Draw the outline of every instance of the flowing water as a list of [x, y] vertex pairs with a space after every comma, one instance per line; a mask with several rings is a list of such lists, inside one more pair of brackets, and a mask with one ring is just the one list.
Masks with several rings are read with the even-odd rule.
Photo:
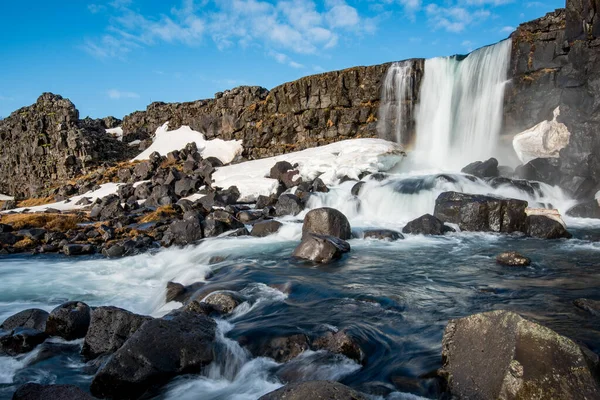
[[[462, 232], [439, 237], [409, 236], [394, 243], [360, 239], [364, 230], [372, 226], [399, 229], [410, 219], [432, 210], [437, 194], [447, 190], [497, 194], [568, 208], [572, 202], [557, 188], [541, 185], [533, 191], [508, 186], [490, 187], [486, 182], [461, 175], [423, 175], [391, 174], [382, 180], [368, 179], [358, 197], [349, 194], [353, 184], [348, 181], [329, 192], [312, 197], [308, 207], [333, 206], [343, 211], [350, 219], [356, 239], [351, 240], [352, 253], [334, 264], [314, 267], [292, 260], [290, 254], [301, 238], [301, 216], [283, 219], [284, 226], [277, 235], [265, 238], [214, 238], [197, 245], [115, 260], [99, 258], [71, 259], [60, 256], [13, 256], [0, 258], [0, 320], [29, 306], [50, 309], [67, 300], [83, 300], [93, 306], [114, 305], [139, 313], [160, 316], [181, 304], [164, 302], [165, 286], [169, 280], [187, 285], [204, 281], [203, 290], [236, 290], [246, 301], [230, 316], [218, 322], [218, 357], [201, 375], [187, 375], [173, 380], [156, 398], [173, 399], [255, 399], [291, 380], [334, 379], [384, 399], [437, 398], [440, 388], [434, 379], [422, 378], [441, 366], [441, 337], [448, 319], [495, 309], [513, 309], [589, 346], [593, 351], [600, 351], [600, 323], [571, 305], [575, 298], [597, 296], [596, 289], [600, 283], [600, 252], [600, 228], [585, 220], [567, 220], [575, 239], [547, 241], [518, 236]], [[25, 382], [72, 383], [87, 389], [94, 373], [92, 365], [85, 365], [79, 354], [81, 343], [53, 341], [20, 358], [0, 358], [0, 398], [8, 400], [17, 386]], [[348, 329], [359, 341], [367, 357], [363, 366], [342, 356], [309, 350], [285, 365], [266, 358], [255, 358], [241, 345], [260, 338], [302, 333], [314, 338], [332, 330]], [[513, 269], [496, 265], [495, 254], [514, 249], [534, 259], [531, 268]], [[212, 256], [226, 257], [221, 263], [210, 265]]]

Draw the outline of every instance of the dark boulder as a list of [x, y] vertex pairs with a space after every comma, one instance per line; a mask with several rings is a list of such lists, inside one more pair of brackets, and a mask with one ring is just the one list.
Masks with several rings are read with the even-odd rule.
[[566, 213], [568, 216], [582, 218], [589, 218], [600, 219], [600, 205], [599, 200], [595, 199], [589, 201], [581, 203], [569, 209]]
[[360, 181], [353, 186], [351, 190], [351, 194], [355, 196], [359, 196], [363, 187], [364, 187], [365, 183], [366, 182]]
[[282, 216], [289, 215], [293, 216], [297, 215], [304, 210], [305, 206], [303, 201], [298, 197], [294, 195], [290, 194], [282, 194], [279, 198], [275, 206], [276, 216]]
[[165, 246], [175, 245], [180, 246], [185, 246], [196, 242], [204, 238], [202, 223], [198, 218], [191, 218], [189, 219], [179, 220], [171, 223], [163, 235], [162, 244]]
[[241, 304], [242, 300], [239, 296], [232, 292], [214, 292], [207, 296], [202, 302], [210, 305], [221, 314], [228, 314], [232, 312], [235, 308]]
[[267, 394], [259, 398], [259, 400], [348, 400], [367, 400], [366, 396], [340, 383], [331, 381], [310, 381], [305, 382], [289, 384], [273, 392]]
[[13, 229], [11, 225], [5, 224], [0, 223], [0, 233], [9, 233], [13, 231]]
[[572, 236], [561, 223], [551, 218], [541, 215], [529, 215], [526, 220], [526, 232], [529, 236], [544, 239], [550, 239], [571, 238]]
[[312, 186], [312, 191], [315, 192], [328, 193], [329, 191], [329, 189], [325, 184], [320, 178], [317, 178], [313, 181]]
[[101, 221], [108, 220], [124, 215], [125, 215], [125, 211], [121, 205], [121, 200], [118, 196], [113, 194], [105, 197], [101, 200], [100, 204], [96, 204], [92, 209], [90, 213], [90, 218], [92, 219]]
[[94, 398], [76, 386], [70, 385], [43, 385], [35, 383], [28, 383], [19, 387], [13, 395], [12, 400], [94, 400]]
[[0, 354], [3, 354], [11, 356], [16, 356], [20, 354], [29, 352], [35, 348], [38, 345], [44, 342], [49, 337], [45, 332], [29, 328], [17, 328], [6, 334], [1, 336], [0, 337]]
[[232, 205], [236, 204], [240, 197], [240, 191], [236, 186], [232, 186], [225, 190], [221, 190], [216, 193], [215, 199], [219, 204], [228, 205]]
[[375, 230], [368, 230], [364, 232], [364, 239], [374, 239], [388, 241], [396, 241], [405, 238], [402, 234], [396, 231], [384, 229], [379, 229]]
[[410, 222], [403, 228], [402, 232], [406, 234], [425, 235], [442, 235], [448, 232], [454, 232], [454, 229], [446, 226], [440, 219], [435, 217], [430, 214], [426, 214]]
[[112, 355], [96, 374], [91, 385], [92, 394], [101, 398], [137, 398], [145, 393], [161, 386], [179, 374], [196, 373], [214, 360], [216, 323], [206, 316], [183, 312], [171, 317], [151, 320], [142, 325], [125, 343], [117, 352]]
[[254, 224], [252, 228], [251, 235], [255, 237], [265, 237], [269, 235], [277, 233], [283, 224], [280, 222], [273, 220], [267, 220], [269, 221], [264, 221]]
[[251, 353], [256, 357], [268, 357], [273, 359], [279, 363], [284, 363], [289, 361], [310, 348], [306, 335], [302, 334], [293, 334], [295, 335], [266, 338], [264, 336], [260, 338], [252, 338], [247, 346]]
[[17, 202], [14, 200], [6, 200], [2, 205], [2, 206], [1, 210], [4, 211], [12, 210], [17, 208]]
[[508, 266], [523, 267], [528, 266], [532, 263], [530, 259], [516, 252], [512, 251], [510, 252], [506, 252], [499, 254], [496, 258], [497, 263]]
[[0, 245], [7, 245], [11, 246], [16, 244], [18, 242], [23, 239], [23, 237], [12, 233], [6, 232], [8, 233], [0, 233]]
[[581, 298], [583, 299], [578, 299], [573, 302], [575, 306], [590, 313], [591, 314], [596, 316], [600, 316], [600, 301], [596, 300], [586, 299]]
[[286, 172], [294, 169], [293, 165], [286, 161], [278, 161], [271, 169], [269, 175], [269, 177], [273, 179], [280, 180], [282, 174]]
[[340, 331], [336, 333], [328, 332], [323, 336], [317, 339], [313, 342], [313, 346], [317, 349], [324, 350], [337, 354], [341, 354], [359, 363], [364, 362], [364, 354], [356, 340], [349, 335], [346, 331]]
[[105, 354], [109, 354], [116, 351], [147, 321], [151, 320], [151, 317], [139, 315], [116, 307], [108, 306], [110, 307], [99, 307], [94, 309], [91, 314], [91, 321], [84, 342], [81, 353], [87, 359], [94, 359]]
[[452, 395], [458, 398], [497, 399], [528, 399], [532, 398], [547, 399], [593, 399], [600, 398], [600, 390], [587, 361], [587, 356], [576, 343], [547, 328], [524, 319], [515, 313], [504, 311], [494, 311], [450, 321], [445, 329], [442, 345], [442, 357], [443, 365], [441, 373], [448, 383], [448, 388]]
[[36, 329], [44, 332], [49, 313], [40, 309], [27, 309], [16, 314], [8, 318], [0, 325], [0, 329], [7, 331], [9, 331], [19, 327], [24, 328]]
[[301, 184], [302, 184], [302, 179], [300, 175], [298, 170], [291, 170], [281, 174], [279, 178], [280, 183], [287, 189], [289, 189], [297, 186]]
[[560, 159], [556, 158], [539, 158], [531, 161], [524, 165], [517, 167], [514, 174], [519, 178], [527, 180], [543, 182], [552, 185], [558, 185], [560, 182]]
[[303, 237], [309, 234], [313, 234], [331, 236], [346, 240], [351, 238], [352, 234], [350, 224], [345, 215], [336, 209], [325, 207], [309, 211], [304, 218], [303, 229], [302, 228]]
[[63, 304], [55, 308], [50, 314], [47, 320], [45, 332], [51, 336], [58, 336], [68, 340], [73, 340], [85, 337], [90, 323], [90, 309], [88, 305], [82, 302], [72, 301]]
[[256, 208], [257, 210], [261, 210], [269, 206], [274, 206], [277, 202], [278, 199], [276, 197], [270, 196], [259, 195], [256, 202]]
[[259, 219], [263, 217], [263, 213], [262, 210], [243, 210], [245, 211], [241, 211], [236, 214], [236, 218], [241, 222], [245, 224], [250, 223]]
[[455, 223], [464, 231], [503, 232], [501, 233], [525, 232], [527, 216], [525, 210], [528, 205], [526, 201], [496, 197], [455, 192], [445, 192], [440, 194], [436, 201], [434, 216], [444, 222]]
[[65, 255], [69, 256], [88, 255], [96, 253], [96, 249], [93, 245], [85, 244], [87, 245], [77, 244], [67, 244], [62, 247], [62, 251]]
[[168, 302], [175, 301], [182, 302], [182, 296], [184, 296], [186, 292], [186, 287], [180, 283], [172, 282], [168, 282], [166, 288], [165, 300], [168, 304]]
[[336, 237], [322, 235], [308, 234], [303, 237], [301, 244], [293, 251], [293, 257], [318, 263], [327, 263], [341, 258], [343, 254], [350, 251], [350, 245], [345, 241]]
[[483, 162], [479, 161], [474, 162], [468, 165], [461, 170], [461, 172], [475, 176], [481, 178], [493, 178], [499, 176], [498, 160], [494, 158], [490, 158], [489, 160]]

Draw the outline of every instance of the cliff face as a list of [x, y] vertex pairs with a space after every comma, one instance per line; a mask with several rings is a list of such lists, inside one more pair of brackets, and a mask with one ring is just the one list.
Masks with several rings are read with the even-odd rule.
[[79, 120], [79, 114], [72, 102], [57, 95], [45, 93], [33, 105], [19, 109], [0, 122], [0, 192], [20, 197], [28, 197], [36, 195], [41, 190], [86, 172], [90, 168], [97, 166], [102, 162], [119, 160], [128, 155], [128, 150], [126, 145], [114, 139], [105, 133], [105, 122], [93, 120]]
[[556, 183], [578, 198], [590, 197], [600, 189], [600, 41], [599, 22], [600, 0], [568, 0], [566, 9], [558, 10], [534, 21], [521, 25], [512, 36], [513, 45], [512, 64], [512, 85], [507, 94], [505, 110], [506, 133], [516, 133], [529, 128], [541, 121], [551, 119], [553, 110], [559, 107], [561, 113], [558, 120], [566, 125], [571, 133], [569, 145], [560, 152], [560, 158], [555, 166]]
[[[278, 86], [270, 91], [259, 87], [240, 87], [224, 93], [218, 93], [215, 99], [173, 104], [153, 103], [145, 111], [134, 113], [124, 118], [123, 127], [126, 136], [152, 135], [159, 126], [168, 120], [170, 129], [175, 129], [182, 125], [187, 125], [206, 134], [207, 138], [219, 137], [228, 140], [242, 140], [247, 158], [258, 158], [286, 153], [350, 138], [377, 136], [377, 117], [383, 81], [390, 63], [376, 66], [354, 68], [310, 76]], [[415, 60], [415, 73], [421, 80], [423, 60]]]

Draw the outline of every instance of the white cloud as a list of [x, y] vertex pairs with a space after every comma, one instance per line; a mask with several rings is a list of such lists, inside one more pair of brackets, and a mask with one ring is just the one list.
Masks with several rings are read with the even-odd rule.
[[278, 63], [290, 66], [290, 67], [298, 69], [303, 68], [305, 68], [305, 66], [291, 59], [288, 55], [279, 52], [273, 51], [269, 51], [268, 55], [275, 59]]
[[89, 4], [87, 7], [89, 12], [93, 14], [95, 14], [106, 10], [106, 6], [97, 4]]
[[110, 99], [116, 99], [114, 100], [123, 99], [135, 99], [140, 97], [139, 94], [138, 94], [134, 92], [122, 91], [115, 89], [111, 89], [107, 91], [107, 94]]
[[429, 4], [426, 8], [426, 13], [430, 23], [435, 30], [439, 29], [443, 29], [449, 32], [457, 33], [465, 30], [470, 24], [481, 22], [486, 19], [491, 15], [490, 11], [484, 9], [480, 9], [472, 11], [464, 7], [452, 6], [454, 7], [442, 7], [435, 4]]
[[516, 29], [515, 27], [511, 26], [506, 26], [500, 29], [500, 33], [507, 34], [514, 32]]
[[513, 2], [516, 0], [461, 0], [460, 3], [472, 6], [486, 6], [484, 5], [498, 6], [508, 4]]

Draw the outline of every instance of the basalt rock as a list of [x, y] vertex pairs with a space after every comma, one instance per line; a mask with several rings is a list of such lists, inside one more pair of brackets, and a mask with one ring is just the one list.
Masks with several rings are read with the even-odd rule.
[[491, 178], [499, 176], [498, 164], [498, 160], [494, 158], [490, 158], [489, 160], [483, 162], [479, 161], [474, 162], [468, 165], [461, 170], [461, 172], [475, 176], [481, 178]]
[[19, 387], [12, 397], [12, 400], [50, 400], [94, 400], [94, 398], [76, 386], [70, 385], [43, 385], [35, 383], [28, 383]]
[[280, 229], [283, 224], [280, 222], [273, 220], [264, 221], [254, 224], [252, 228], [251, 235], [255, 237], [265, 237], [272, 234], [276, 233]]
[[8, 331], [18, 328], [24, 328], [35, 329], [43, 331], [45, 330], [46, 322], [49, 316], [49, 313], [40, 309], [27, 309], [16, 314], [8, 318], [0, 325], [0, 329]]
[[333, 333], [329, 332], [325, 335], [317, 339], [313, 342], [313, 346], [317, 349], [327, 350], [328, 351], [337, 354], [341, 354], [355, 361], [360, 364], [364, 361], [364, 353], [354, 338], [344, 331], [339, 331], [341, 332]]
[[310, 382], [295, 383], [289, 384], [273, 392], [267, 394], [259, 398], [259, 400], [305, 400], [309, 399], [313, 400], [367, 400], [366, 396], [340, 383], [331, 381], [308, 381]]
[[388, 241], [396, 241], [405, 238], [401, 233], [391, 230], [381, 229], [376, 230], [368, 230], [364, 232], [364, 239], [374, 239]]
[[55, 308], [50, 314], [46, 322], [45, 332], [51, 336], [58, 336], [68, 340], [73, 340], [82, 338], [86, 336], [90, 323], [90, 309], [88, 305], [82, 302], [72, 301], [63, 304]]
[[1, 336], [0, 337], [0, 354], [3, 354], [11, 356], [16, 356], [20, 354], [29, 352], [35, 348], [38, 345], [44, 342], [49, 337], [45, 332], [29, 328], [17, 328], [6, 334]]
[[426, 214], [410, 222], [404, 227], [402, 232], [406, 234], [435, 235], [442, 235], [448, 232], [455, 231], [451, 228], [446, 226], [440, 219], [435, 217], [430, 214]]
[[499, 254], [496, 258], [497, 263], [508, 266], [523, 267], [527, 266], [531, 264], [531, 260], [528, 258], [518, 253], [513, 251], [514, 252], [506, 252]]
[[294, 216], [298, 214], [304, 210], [305, 205], [303, 201], [295, 195], [289, 194], [282, 194], [279, 198], [275, 206], [276, 216], [284, 216], [289, 215]]
[[588, 299], [578, 299], [573, 302], [575, 306], [581, 309], [586, 311], [591, 314], [595, 316], [600, 316], [600, 301], [596, 300]]
[[600, 219], [600, 202], [598, 199], [594, 199], [579, 204], [569, 209], [566, 213], [569, 216], [583, 218], [589, 218]]
[[228, 314], [232, 312], [242, 301], [239, 296], [231, 292], [216, 292], [207, 296], [203, 301], [205, 303], [210, 305], [220, 313], [223, 314]]
[[252, 354], [257, 357], [268, 357], [273, 359], [279, 363], [284, 363], [296, 357], [303, 352], [310, 349], [309, 343], [305, 334], [295, 334], [293, 335], [267, 338], [263, 337], [250, 339], [247, 346]]
[[175, 221], [171, 223], [163, 236], [162, 243], [165, 246], [175, 245], [182, 246], [194, 243], [204, 238], [202, 222], [199, 218], [193, 218], [191, 219], [187, 219]]
[[550, 239], [571, 238], [572, 236], [560, 222], [542, 215], [529, 215], [526, 220], [526, 233], [530, 236], [545, 239]]
[[320, 263], [327, 263], [341, 258], [343, 254], [350, 251], [350, 245], [345, 241], [336, 237], [330, 236], [311, 234], [309, 233], [303, 237], [302, 241], [298, 247], [293, 251], [293, 256], [300, 259]]
[[585, 353], [576, 343], [545, 327], [524, 319], [515, 313], [504, 311], [493, 311], [450, 321], [445, 330], [442, 345], [442, 375], [446, 380], [451, 394], [457, 398], [498, 399], [528, 399], [532, 398], [589, 399], [600, 398], [600, 390], [588, 363], [589, 359]]
[[324, 208], [314, 209], [307, 213], [304, 219], [302, 232], [304, 236], [311, 234], [323, 235], [336, 237], [345, 240], [350, 239], [352, 235], [350, 224], [345, 215], [336, 209], [324, 207]]

